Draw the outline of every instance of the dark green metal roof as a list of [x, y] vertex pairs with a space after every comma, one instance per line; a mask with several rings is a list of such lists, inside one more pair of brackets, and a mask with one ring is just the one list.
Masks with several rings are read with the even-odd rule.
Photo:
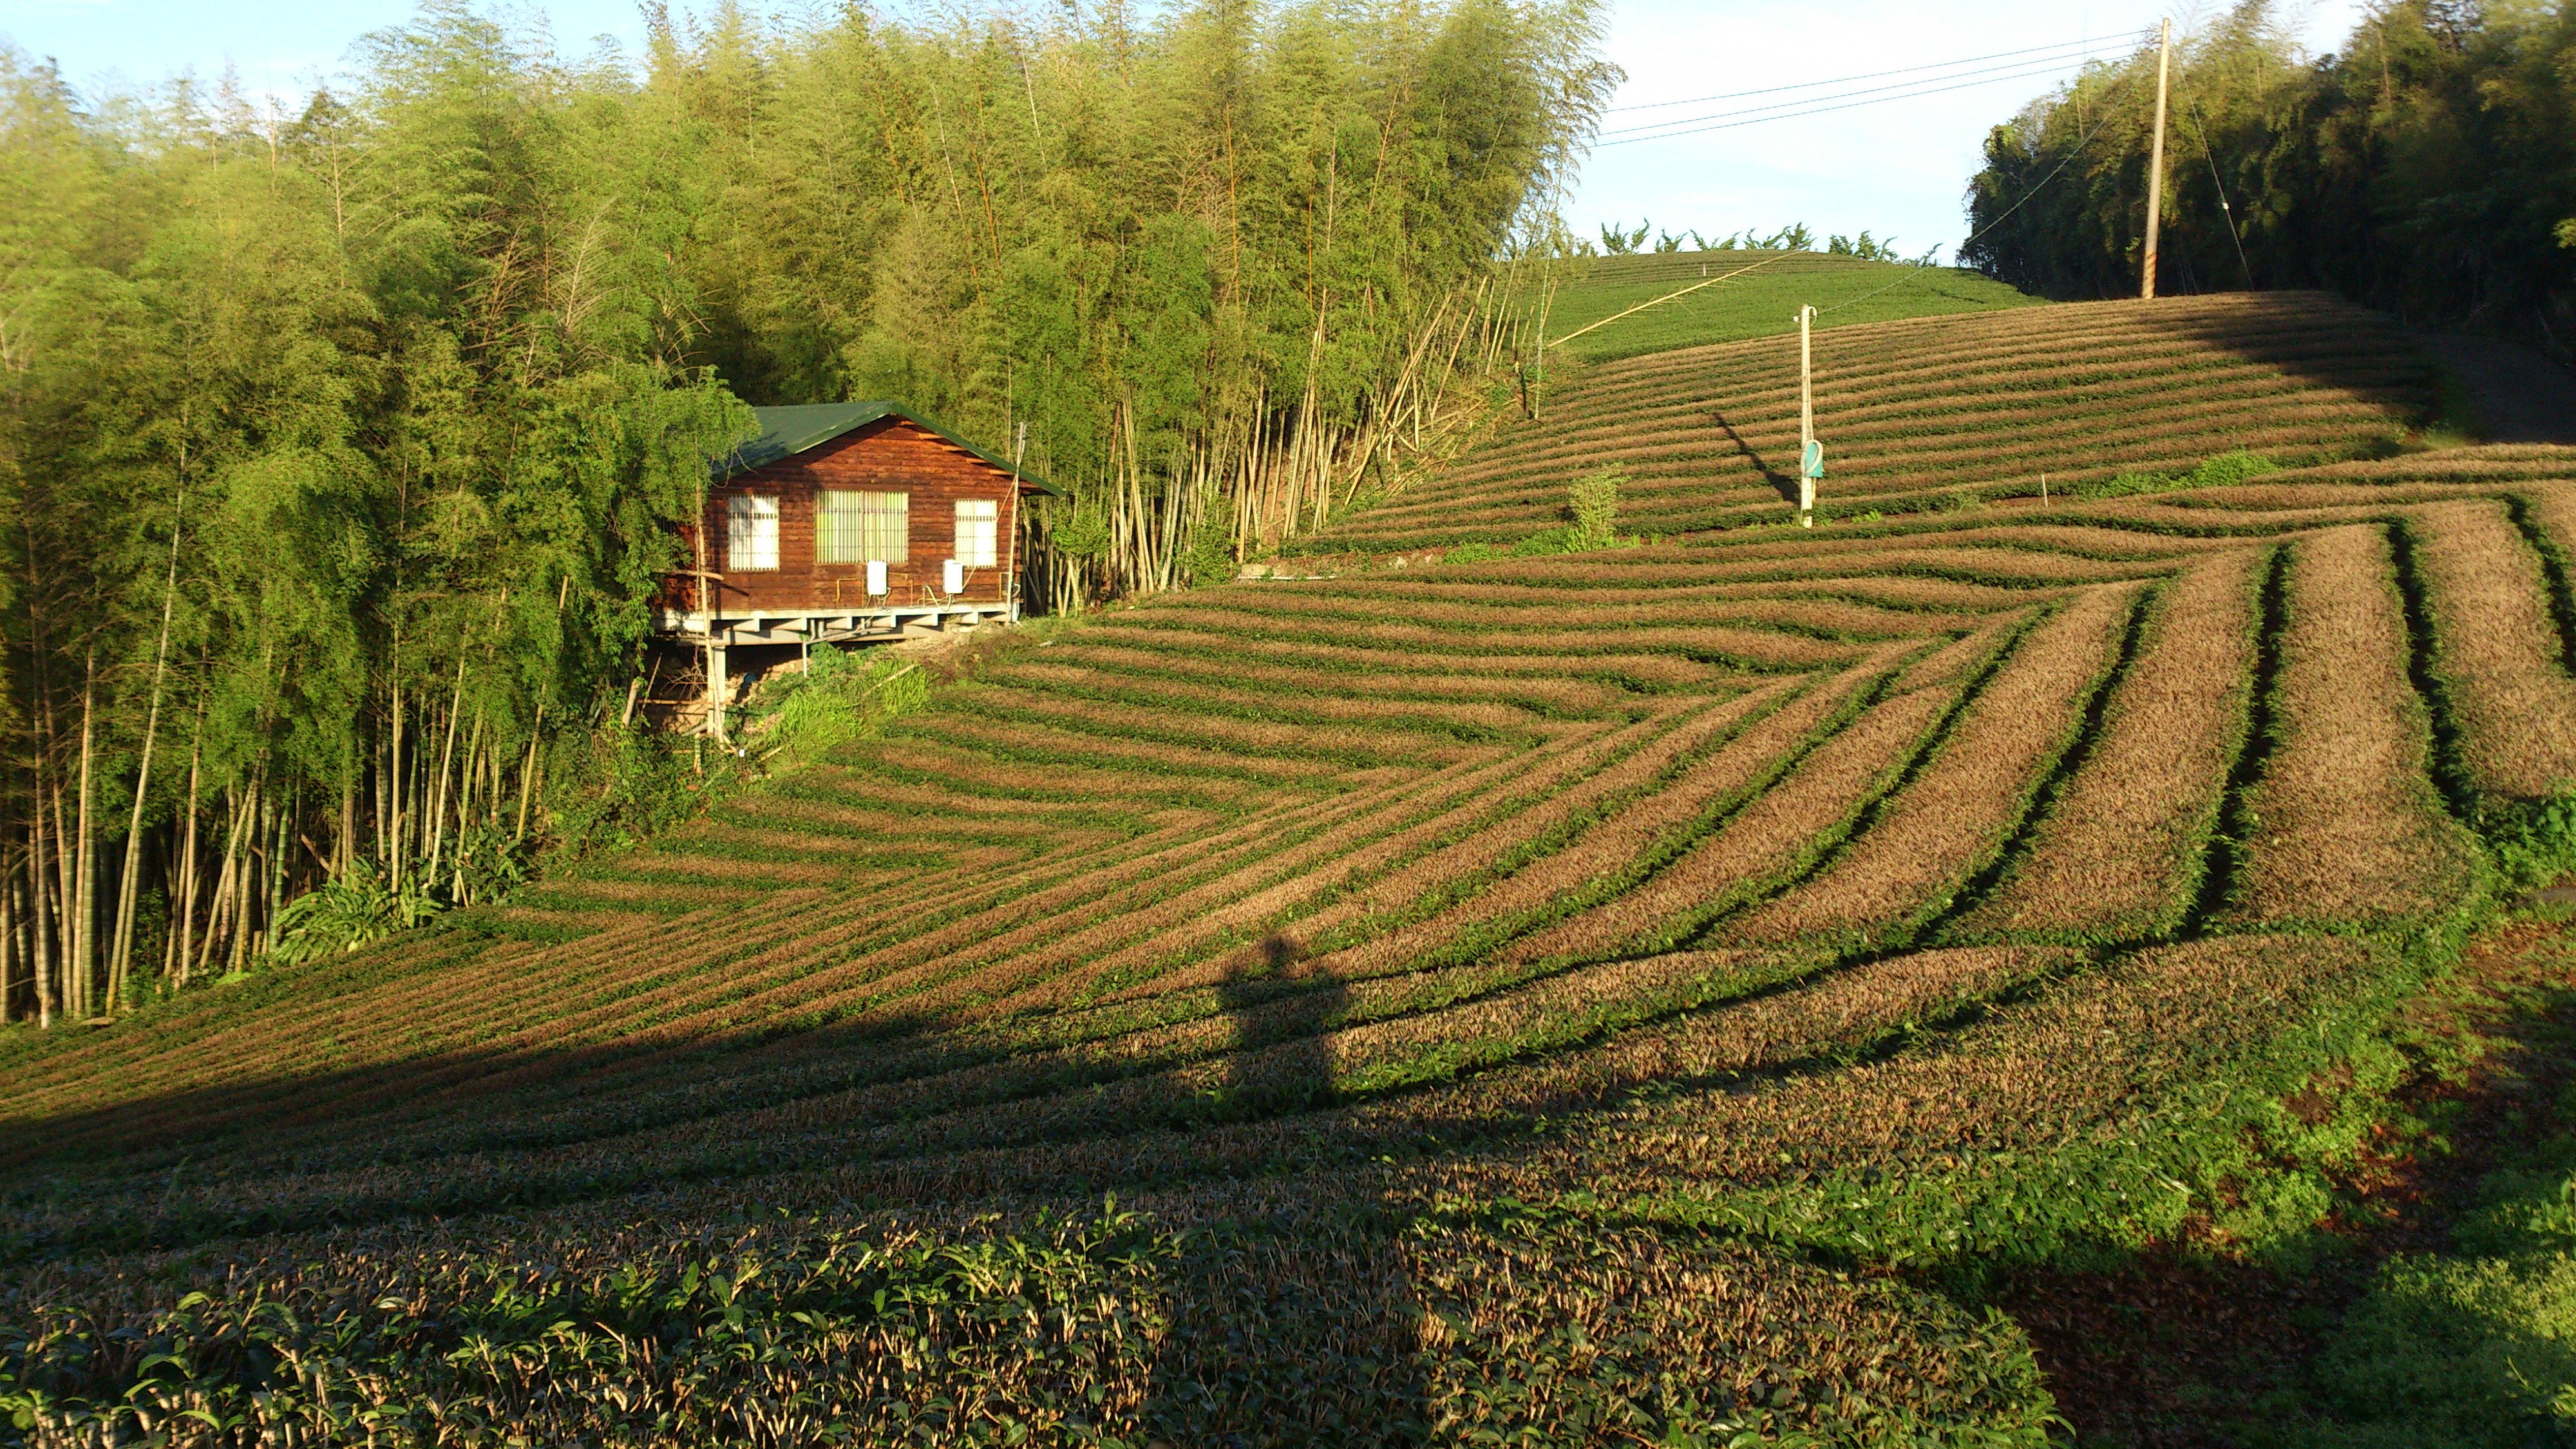
[[915, 424], [1006, 473], [1016, 473], [1022, 485], [1058, 498], [1066, 495], [1042, 479], [1014, 469], [1011, 464], [965, 442], [943, 426], [888, 399], [841, 403], [757, 407], [752, 410], [762, 433], [712, 464], [716, 480], [720, 482], [808, 450], [890, 416]]

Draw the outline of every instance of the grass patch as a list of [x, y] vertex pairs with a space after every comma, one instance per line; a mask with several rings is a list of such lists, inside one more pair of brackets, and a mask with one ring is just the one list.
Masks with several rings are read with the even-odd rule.
[[1597, 328], [1555, 352], [1584, 362], [1604, 362], [1664, 350], [1795, 332], [1795, 310], [1804, 303], [1832, 309], [1834, 325], [2043, 305], [2045, 301], [1963, 268], [1925, 267], [1817, 253], [1768, 253], [1741, 249], [1601, 259], [1572, 263], [1548, 308], [1548, 336], [1562, 337], [1682, 287], [1768, 259], [1768, 266]]
[[2241, 450], [2212, 458], [2186, 473], [2125, 472], [2103, 481], [2079, 483], [2067, 490], [2071, 496], [2085, 500], [2134, 496], [2241, 484], [2253, 478], [2279, 470], [2279, 466], [2262, 453]]

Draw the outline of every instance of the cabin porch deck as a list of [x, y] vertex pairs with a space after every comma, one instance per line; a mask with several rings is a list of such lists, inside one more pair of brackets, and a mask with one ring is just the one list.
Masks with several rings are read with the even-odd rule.
[[999, 601], [942, 600], [910, 605], [887, 604], [866, 608], [831, 607], [826, 609], [686, 611], [656, 608], [652, 625], [657, 633], [683, 644], [721, 647], [759, 644], [872, 642], [937, 634], [990, 622], [1014, 622], [1017, 608]]

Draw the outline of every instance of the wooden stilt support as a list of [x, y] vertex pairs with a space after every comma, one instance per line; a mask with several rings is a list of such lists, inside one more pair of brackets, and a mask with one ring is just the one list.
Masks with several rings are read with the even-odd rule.
[[727, 650], [725, 645], [711, 640], [706, 646], [707, 673], [706, 694], [708, 708], [707, 727], [711, 736], [721, 745], [727, 738], [726, 707], [729, 702], [729, 679], [727, 669]]

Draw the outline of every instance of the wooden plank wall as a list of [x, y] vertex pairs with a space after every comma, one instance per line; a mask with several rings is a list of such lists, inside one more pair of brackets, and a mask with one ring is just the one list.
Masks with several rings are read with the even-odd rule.
[[[710, 488], [707, 515], [707, 567], [719, 573], [712, 596], [717, 613], [770, 612], [916, 606], [942, 583], [942, 563], [955, 553], [955, 503], [962, 499], [989, 499], [999, 503], [995, 566], [968, 569], [960, 602], [1006, 602], [1018, 520], [1012, 477], [908, 420], [889, 418]], [[876, 600], [865, 593], [865, 563], [821, 564], [814, 557], [819, 493], [826, 489], [898, 491], [909, 495], [909, 560], [888, 566], [888, 595]], [[779, 498], [779, 568], [735, 573], [725, 568], [726, 511], [731, 498], [747, 493]], [[662, 597], [667, 606], [694, 611], [698, 596], [689, 579], [672, 579]]]

